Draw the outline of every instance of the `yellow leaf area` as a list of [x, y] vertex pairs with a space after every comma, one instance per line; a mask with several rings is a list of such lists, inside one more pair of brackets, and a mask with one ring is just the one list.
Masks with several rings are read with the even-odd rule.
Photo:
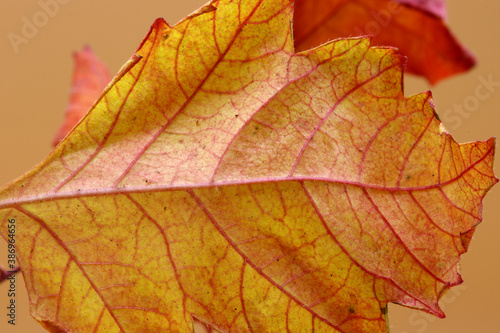
[[481, 221], [482, 197], [497, 180], [492, 173], [494, 140], [457, 145], [434, 115], [430, 93], [404, 98], [401, 86], [403, 61], [393, 48], [372, 48], [368, 39], [338, 40], [295, 55], [291, 28], [292, 4], [289, 0], [220, 1], [212, 2], [171, 28], [159, 18], [135, 53], [82, 121], [40, 165], [4, 188], [0, 194], [1, 235], [7, 238], [7, 219], [16, 219], [17, 253], [28, 288], [33, 316], [52, 332], [192, 332], [194, 317], [222, 332], [386, 332], [387, 302], [394, 302], [444, 316], [436, 302], [449, 287], [461, 283], [457, 260], [466, 251], [475, 226]]

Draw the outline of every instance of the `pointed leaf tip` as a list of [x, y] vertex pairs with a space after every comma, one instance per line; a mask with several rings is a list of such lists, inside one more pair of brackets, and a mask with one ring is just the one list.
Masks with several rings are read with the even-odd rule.
[[74, 52], [74, 67], [72, 83], [72, 87], [68, 104], [66, 108], [64, 121], [53, 140], [53, 145], [56, 146], [69, 132], [78, 122], [94, 103], [111, 79], [111, 75], [105, 64], [100, 61], [89, 46], [85, 45], [81, 52]]

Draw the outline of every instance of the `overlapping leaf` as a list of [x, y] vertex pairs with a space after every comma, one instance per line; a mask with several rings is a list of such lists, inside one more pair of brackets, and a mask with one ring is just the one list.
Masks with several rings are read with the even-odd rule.
[[304, 0], [297, 0], [294, 21], [296, 44], [297, 50], [304, 50], [337, 38], [372, 35], [374, 45], [393, 46], [398, 48], [402, 54], [408, 57], [407, 71], [426, 77], [432, 84], [442, 79], [469, 69], [475, 64], [475, 60], [471, 53], [460, 44], [448, 29], [443, 19], [446, 13], [444, 2], [440, 0], [318, 0], [314, 1]]
[[173, 27], [158, 19], [130, 61], [125, 65], [90, 112], [66, 138], [40, 165], [3, 189], [0, 195], [1, 232], [4, 237], [6, 218], [17, 219], [18, 253], [30, 296], [32, 314], [51, 331], [151, 331], [190, 332], [193, 316], [223, 332], [386, 332], [387, 302], [395, 302], [443, 316], [436, 302], [449, 287], [461, 283], [457, 259], [466, 251], [473, 229], [481, 219], [481, 198], [496, 181], [492, 171], [494, 140], [458, 145], [435, 117], [429, 93], [405, 98], [401, 89], [403, 61], [392, 48], [372, 48], [368, 39], [344, 39], [295, 55], [291, 28], [292, 4], [287, 0], [213, 1]]

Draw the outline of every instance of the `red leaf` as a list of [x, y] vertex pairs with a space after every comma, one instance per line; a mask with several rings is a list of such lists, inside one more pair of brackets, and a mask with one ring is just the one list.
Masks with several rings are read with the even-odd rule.
[[110, 81], [112, 77], [106, 65], [98, 59], [89, 46], [85, 46], [81, 52], [75, 52], [74, 57], [75, 63], [71, 93], [69, 102], [67, 106], [64, 121], [59, 130], [54, 138], [53, 145], [56, 146], [70, 131], [90, 108], [106, 86]]
[[20, 271], [20, 267], [18, 266], [13, 269], [14, 270], [7, 271], [0, 263], [0, 282], [1, 282], [7, 279], [7, 277]]
[[440, 18], [446, 18], [447, 11], [446, 10], [446, 6], [444, 0], [399, 0], [400, 3], [415, 7], [415, 8], [425, 12], [425, 11], [436, 16]]
[[399, 0], [402, 4], [389, 0], [297, 0], [294, 19], [295, 37], [295, 43], [297, 50], [305, 50], [337, 38], [354, 36], [373, 35], [373, 44], [398, 47], [401, 53], [408, 57], [407, 70], [411, 72], [425, 77], [433, 83], [452, 75], [468, 70], [475, 64], [475, 60], [471, 53], [458, 42], [448, 29], [443, 21], [445, 10], [443, 2], [438, 0]]

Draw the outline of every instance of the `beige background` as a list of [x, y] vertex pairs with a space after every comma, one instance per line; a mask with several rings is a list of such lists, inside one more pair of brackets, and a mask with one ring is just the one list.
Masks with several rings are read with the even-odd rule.
[[[19, 53], [15, 52], [7, 37], [9, 31], [20, 35], [24, 17], [30, 19], [42, 9], [37, 0], [12, 1], [0, 0], [0, 186], [23, 173], [42, 159], [51, 150], [50, 143], [61, 121], [68, 94], [72, 68], [71, 53], [88, 43], [109, 66], [113, 74], [130, 57], [156, 17], [164, 17], [171, 25], [206, 1], [200, 0], [184, 0], [180, 2], [172, 0], [156, 1], [133, 1], [127, 0], [99, 1], [69, 0], [27, 43], [19, 46]], [[443, 116], [457, 104], [473, 101], [482, 76], [485, 80], [491, 75], [493, 81], [500, 82], [500, 67], [498, 63], [500, 51], [500, 2], [493, 0], [449, 1], [449, 24], [454, 32], [477, 56], [479, 63], [475, 69], [464, 75], [460, 75], [430, 87], [425, 81], [408, 76], [405, 85], [406, 95], [432, 89], [438, 112], [446, 126], [459, 142], [487, 139], [500, 133], [500, 87], [495, 87], [489, 98], [480, 100], [479, 104], [459, 126], [456, 119]], [[453, 289], [440, 301], [448, 317], [442, 320], [395, 305], [390, 306], [390, 319], [393, 333], [432, 332], [500, 332], [500, 288], [499, 284], [500, 266], [500, 217], [500, 190], [500, 184], [489, 193], [484, 203], [484, 223], [478, 228], [469, 251], [462, 259], [463, 285]], [[28, 314], [27, 300], [22, 279], [18, 275], [17, 322], [15, 329], [6, 324], [7, 286], [4, 282], [0, 287], [0, 332], [45, 332]], [[6, 263], [5, 241], [0, 241], [0, 262]]]

